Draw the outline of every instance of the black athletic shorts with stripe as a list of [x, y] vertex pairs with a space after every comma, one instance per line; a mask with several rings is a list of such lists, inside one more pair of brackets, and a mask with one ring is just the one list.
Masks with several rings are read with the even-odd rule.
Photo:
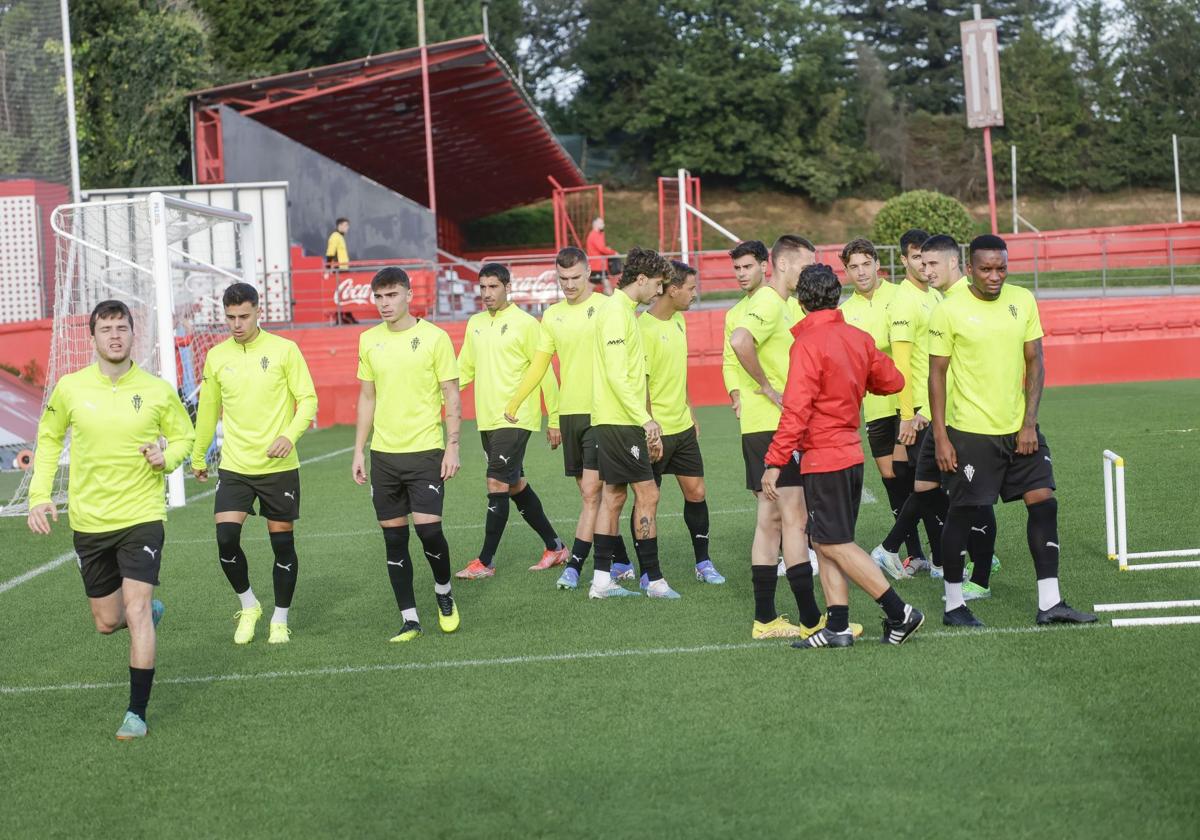
[[486, 477], [511, 485], [517, 485], [524, 474], [523, 461], [531, 434], [530, 430], [517, 428], [502, 428], [480, 432], [481, 441], [487, 460]]
[[441, 478], [441, 466], [444, 453], [443, 448], [413, 453], [387, 453], [370, 451], [370, 479], [372, 499], [378, 521], [386, 521], [407, 516], [411, 513], [422, 513], [441, 517], [443, 509], [444, 484]]
[[829, 472], [803, 474], [803, 483], [809, 519], [807, 533], [813, 543], [835, 545], [854, 542], [857, 519], [861, 502], [863, 479], [863, 464], [858, 464], [846, 469]]
[[[762, 491], [762, 477], [766, 469], [765, 458], [774, 436], [772, 430], [742, 434], [742, 450], [745, 468], [745, 479], [747, 489], [757, 493]], [[776, 483], [776, 487], [795, 487], [802, 486], [800, 471], [801, 454], [795, 451], [792, 457], [782, 469]]]
[[1027, 455], [1016, 454], [1017, 434], [993, 435], [970, 433], [948, 427], [947, 432], [956, 454], [957, 468], [953, 473], [946, 474], [944, 485], [949, 495], [951, 506], [994, 505], [998, 497], [1006, 503], [1020, 499], [1025, 493], [1039, 489], [1055, 489], [1055, 483], [1050, 450], [1039, 427], [1036, 431], [1038, 447], [1034, 453]]
[[598, 470], [598, 456], [595, 435], [591, 425], [590, 415], [561, 415], [559, 419], [565, 475], [572, 477], [581, 477], [584, 470]]
[[73, 540], [86, 595], [90, 598], [101, 598], [116, 592], [125, 578], [158, 586], [162, 551], [165, 539], [163, 521], [157, 520], [117, 530], [97, 533], [73, 532]]
[[300, 519], [300, 489], [299, 470], [295, 469], [257, 476], [243, 474], [219, 468], [213, 513], [232, 512], [242, 512], [255, 515], [254, 503], [257, 499], [260, 514], [270, 521], [291, 522]]
[[600, 477], [608, 485], [621, 485], [654, 480], [655, 476], [650, 461], [645, 429], [640, 426], [608, 425], [592, 426], [598, 449], [598, 461]]
[[665, 474], [688, 477], [704, 477], [704, 466], [695, 426], [681, 432], [662, 436], [663, 456], [657, 461], [652, 462], [652, 467], [656, 481], [661, 482], [661, 477]]

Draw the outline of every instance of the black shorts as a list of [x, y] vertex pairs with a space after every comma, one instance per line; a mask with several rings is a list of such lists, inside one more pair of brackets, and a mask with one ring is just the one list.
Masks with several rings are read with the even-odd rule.
[[914, 474], [916, 482], [930, 482], [941, 484], [945, 476], [938, 467], [936, 459], [936, 452], [933, 433], [931, 424], [918, 433], [918, 438], [916, 444], [908, 448], [910, 465], [914, 465]]
[[596, 442], [589, 415], [563, 415], [559, 417], [565, 475], [579, 478], [584, 470], [598, 470], [597, 449]]
[[254, 516], [254, 501], [258, 500], [260, 514], [270, 521], [291, 522], [300, 518], [300, 482], [298, 469], [256, 476], [247, 475], [219, 468], [213, 513], [232, 512], [244, 512]]
[[836, 545], [854, 542], [857, 519], [861, 502], [864, 469], [862, 463], [842, 470], [822, 473], [810, 473], [802, 476], [808, 513], [808, 536], [814, 543]]
[[1055, 484], [1050, 451], [1043, 435], [1037, 430], [1038, 449], [1031, 455], [1016, 454], [1016, 434], [1000, 435], [975, 434], [948, 428], [948, 436], [956, 451], [957, 467], [956, 472], [946, 474], [945, 483], [951, 506], [994, 505], [998, 497], [1007, 503], [1019, 499], [1027, 492], [1039, 489], [1055, 489]]
[[641, 426], [597, 425], [592, 427], [598, 449], [598, 461], [600, 477], [608, 485], [621, 485], [654, 480], [654, 472], [650, 461], [645, 431]]
[[656, 480], [660, 480], [662, 475], [667, 474], [688, 477], [704, 477], [704, 467], [695, 427], [693, 426], [683, 432], [663, 436], [663, 457], [651, 464]]
[[90, 598], [101, 598], [116, 592], [125, 578], [158, 586], [164, 537], [163, 522], [157, 520], [114, 531], [97, 533], [73, 532], [73, 540], [86, 595]]
[[874, 419], [867, 423], [867, 432], [868, 446], [873, 458], [890, 457], [893, 453], [897, 440], [899, 429], [899, 417], [898, 413], [892, 416]]
[[384, 521], [404, 517], [414, 512], [438, 516], [442, 516], [444, 485], [440, 475], [444, 450], [436, 449], [411, 453], [387, 453], [371, 451], [370, 476], [372, 499], [378, 521]]
[[502, 428], [479, 432], [487, 461], [486, 477], [511, 485], [517, 485], [524, 474], [523, 461], [531, 433], [528, 429], [510, 428]]
[[[745, 479], [747, 489], [757, 493], [762, 491], [762, 476], [766, 469], [765, 458], [774, 436], [774, 432], [765, 431], [742, 434], [742, 450], [745, 467]], [[782, 468], [776, 484], [777, 487], [795, 487], [802, 486], [800, 471], [800, 453], [794, 453], [787, 465]]]

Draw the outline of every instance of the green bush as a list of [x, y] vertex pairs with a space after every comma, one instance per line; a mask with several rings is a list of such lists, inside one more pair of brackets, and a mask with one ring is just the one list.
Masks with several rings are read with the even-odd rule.
[[873, 241], [879, 245], [897, 245], [901, 236], [909, 229], [920, 228], [932, 234], [949, 234], [962, 244], [974, 236], [975, 224], [964, 205], [952, 197], [941, 193], [924, 190], [914, 190], [898, 195], [885, 203], [874, 219], [872, 235]]
[[504, 246], [508, 247], [554, 245], [554, 226], [553, 207], [549, 201], [540, 204], [517, 208], [498, 214], [465, 222], [464, 229], [469, 247], [474, 249]]

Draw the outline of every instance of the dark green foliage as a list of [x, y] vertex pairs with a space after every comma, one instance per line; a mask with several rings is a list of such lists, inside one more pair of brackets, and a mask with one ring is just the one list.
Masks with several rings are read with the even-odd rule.
[[521, 207], [502, 213], [469, 221], [464, 226], [468, 245], [474, 249], [496, 246], [554, 246], [554, 225], [553, 208], [548, 202], [533, 206]]
[[975, 226], [967, 209], [953, 197], [939, 193], [925, 190], [913, 190], [892, 198], [886, 202], [875, 217], [872, 230], [873, 241], [882, 244], [896, 244], [904, 232], [912, 228], [921, 228], [932, 234], [949, 234], [961, 242], [969, 240], [974, 233]]

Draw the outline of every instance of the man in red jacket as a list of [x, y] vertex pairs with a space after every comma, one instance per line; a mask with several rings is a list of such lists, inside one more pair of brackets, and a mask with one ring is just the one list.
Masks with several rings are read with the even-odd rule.
[[821, 559], [820, 574], [828, 608], [826, 628], [792, 645], [799, 648], [850, 647], [855, 639], [849, 627], [848, 577], [873, 597], [885, 611], [882, 643], [899, 645], [908, 639], [925, 621], [922, 613], [901, 599], [868, 554], [855, 543], [855, 528], [862, 492], [864, 459], [858, 431], [861, 406], [865, 392], [886, 395], [900, 392], [905, 381], [891, 360], [876, 348], [872, 336], [846, 323], [838, 305], [841, 286], [831, 267], [817, 263], [802, 270], [797, 293], [807, 316], [792, 329], [795, 339], [792, 347], [781, 420], [765, 459], [767, 469], [762, 479], [763, 493], [774, 499], [780, 470], [798, 450], [803, 453], [800, 466], [809, 516], [808, 533]]

